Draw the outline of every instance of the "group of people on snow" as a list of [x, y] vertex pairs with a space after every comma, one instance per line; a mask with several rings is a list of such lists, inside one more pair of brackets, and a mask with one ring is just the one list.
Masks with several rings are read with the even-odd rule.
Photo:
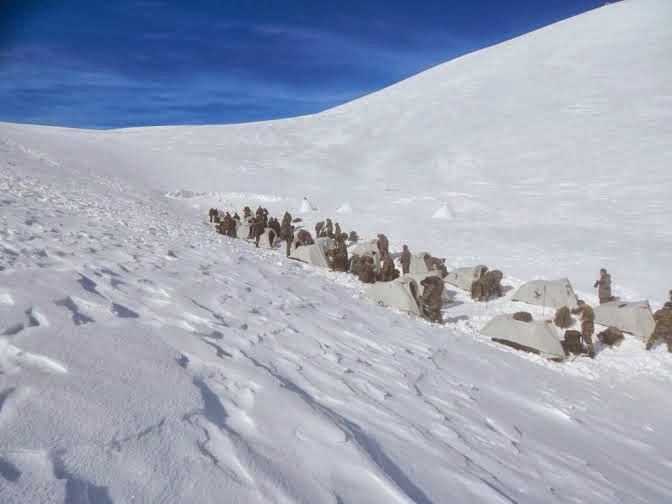
[[[355, 243], [360, 239], [355, 231], [348, 233], [342, 232], [340, 225], [328, 218], [315, 224], [315, 237], [334, 239], [333, 246], [327, 250], [330, 268], [334, 271], [351, 273], [364, 283], [369, 284], [392, 281], [409, 272], [412, 255], [407, 245], [403, 245], [403, 250], [399, 258], [402, 274], [396, 267], [389, 249], [389, 241], [384, 234], [378, 234], [376, 244], [377, 251], [363, 254], [349, 254], [348, 245]], [[297, 224], [303, 219], [293, 219], [289, 212], [285, 212], [282, 221], [269, 216], [268, 210], [260, 206], [253, 215], [249, 205], [243, 208], [242, 220], [236, 211], [232, 216], [228, 211], [222, 215], [216, 208], [211, 208], [208, 213], [210, 222], [214, 223], [217, 232], [230, 237], [254, 240], [255, 246], [259, 247], [260, 238], [268, 229], [272, 243], [276, 239], [285, 242], [285, 251], [288, 258], [293, 248], [316, 244], [310, 231]], [[417, 303], [424, 317], [433, 322], [441, 322], [441, 309], [443, 304], [444, 278], [448, 273], [445, 260], [426, 256], [425, 261], [429, 270], [438, 270], [442, 277], [432, 276], [422, 279], [423, 293], [416, 296]], [[247, 236], [238, 236], [237, 231], [244, 219], [249, 224]], [[376, 259], [381, 262], [378, 268]]]
[[[315, 237], [334, 239], [333, 246], [326, 251], [332, 271], [351, 273], [367, 284], [392, 281], [410, 272], [412, 256], [408, 246], [404, 244], [398, 259], [401, 273], [396, 267], [389, 249], [389, 241], [384, 234], [377, 234], [376, 250], [361, 254], [349, 254], [348, 245], [356, 243], [359, 238], [355, 230], [348, 233], [342, 232], [340, 225], [328, 218], [315, 224]], [[218, 233], [235, 238], [243, 220], [248, 223], [248, 234], [239, 238], [253, 240], [259, 248], [260, 237], [269, 230], [271, 244], [277, 239], [286, 243], [285, 253], [289, 258], [292, 248], [316, 244], [311, 233], [301, 226], [302, 218], [293, 219], [289, 212], [285, 212], [282, 221], [270, 216], [268, 210], [260, 206], [253, 215], [250, 206], [244, 206], [242, 219], [236, 212], [232, 215], [227, 211], [222, 216], [217, 209], [211, 208], [208, 214]], [[592, 358], [596, 357], [593, 339], [595, 328], [595, 314], [592, 307], [580, 298], [574, 310], [564, 307], [557, 309], [553, 322], [559, 328], [569, 328], [572, 324], [571, 314], [580, 316], [581, 331], [566, 330], [563, 345], [568, 353], [586, 353]], [[431, 322], [442, 323], [444, 279], [449, 273], [444, 259], [425, 254], [424, 261], [428, 270], [439, 272], [421, 279], [422, 295], [414, 293], [421, 314]], [[474, 301], [485, 302], [503, 295], [501, 282], [504, 274], [498, 269], [490, 270], [483, 265], [472, 282], [470, 293]], [[669, 291], [670, 300], [653, 314], [655, 328], [645, 345], [648, 351], [659, 341], [667, 342], [668, 351], [672, 352], [672, 290]], [[611, 275], [602, 267], [599, 279], [595, 281], [600, 305], [614, 300], [611, 289]], [[613, 344], [623, 338], [622, 332], [611, 327], [597, 335], [604, 344]], [[531, 313], [519, 312], [513, 316], [521, 320], [532, 320]], [[585, 351], [580, 341], [585, 344]]]

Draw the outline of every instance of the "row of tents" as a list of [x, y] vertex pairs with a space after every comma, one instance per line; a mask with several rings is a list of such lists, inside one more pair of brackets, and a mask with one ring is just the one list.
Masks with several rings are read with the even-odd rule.
[[[564, 359], [566, 355], [561, 343], [558, 330], [554, 324], [547, 320], [524, 322], [513, 319], [512, 315], [499, 315], [494, 318], [481, 329], [481, 333], [497, 341], [512, 342], [526, 349], [555, 360]], [[616, 328], [624, 333], [628, 333], [644, 340], [648, 339], [655, 327], [655, 322], [648, 300], [632, 302], [617, 300], [594, 306], [595, 323], [603, 326]], [[536, 280], [525, 283], [512, 295], [512, 300], [555, 309], [567, 306], [570, 310], [578, 306], [578, 299], [568, 278], [553, 280]]]
[[[528, 322], [514, 319], [513, 314], [501, 314], [496, 316], [482, 327], [481, 334], [501, 343], [555, 360], [564, 360], [566, 354], [561, 342], [562, 337], [557, 327], [550, 320], [535, 320]], [[648, 339], [655, 327], [655, 321], [648, 301], [629, 302], [617, 300], [597, 305], [594, 309], [595, 323], [608, 327], [613, 327], [644, 340]], [[555, 280], [534, 280], [521, 285], [511, 297], [515, 301], [556, 310], [562, 307], [576, 308], [578, 299], [569, 280], [564, 278]], [[375, 284], [368, 289], [366, 295], [372, 300], [419, 317], [419, 310], [414, 301], [413, 290], [418, 288], [419, 282], [428, 275], [439, 273], [435, 271], [420, 272], [411, 270], [411, 273], [392, 282]], [[470, 292], [472, 282], [483, 274], [484, 266], [453, 269], [444, 279], [444, 282], [465, 291]], [[419, 260], [415, 264], [423, 264]]]
[[[481, 329], [481, 334], [501, 343], [535, 353], [550, 359], [561, 360], [566, 357], [559, 331], [551, 321], [541, 320], [526, 322], [514, 319], [512, 314], [502, 314], [496, 316]], [[390, 307], [415, 317], [421, 317], [422, 313], [417, 301], [423, 292], [422, 280], [429, 276], [442, 276], [439, 271], [429, 269], [427, 259], [430, 253], [423, 252], [412, 255], [409, 273], [389, 282], [377, 282], [366, 289], [365, 296], [380, 305]], [[648, 301], [626, 302], [618, 300], [598, 305], [594, 309], [596, 324], [612, 327], [646, 340], [654, 330], [655, 322]], [[578, 299], [568, 278], [554, 280], [534, 280], [521, 285], [512, 296], [513, 301], [556, 309], [563, 307], [576, 308]], [[290, 258], [320, 267], [330, 268], [329, 251], [335, 247], [335, 240], [325, 237], [318, 237], [313, 245], [300, 246], [296, 240], [290, 247]], [[472, 283], [488, 269], [485, 265], [452, 269], [443, 279], [445, 283], [470, 293]], [[376, 272], [380, 271], [381, 263], [376, 239], [350, 244], [349, 254], [370, 255], [373, 259]], [[260, 246], [270, 248], [278, 247], [279, 241], [273, 230], [267, 229], [260, 239]], [[243, 221], [238, 236], [247, 236]]]

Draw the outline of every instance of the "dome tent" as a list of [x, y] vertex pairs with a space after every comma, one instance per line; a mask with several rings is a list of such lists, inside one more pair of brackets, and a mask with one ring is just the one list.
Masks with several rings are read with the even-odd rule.
[[373, 239], [371, 240], [367, 240], [358, 242], [354, 247], [351, 253], [361, 255], [368, 253], [374, 253], [379, 254], [379, 250], [377, 244], [377, 239]]
[[572, 309], [577, 307], [577, 298], [569, 281], [567, 278], [553, 280], [533, 280], [522, 285], [515, 293], [512, 298], [513, 301], [519, 301], [534, 305], [551, 307], [556, 309], [565, 306]]
[[325, 252], [328, 252], [336, 248], [336, 240], [332, 238], [326, 237], [319, 237], [314, 240], [316, 244], [324, 248]]
[[260, 236], [259, 243], [259, 247], [270, 248], [274, 248], [280, 241], [275, 230], [269, 228], [265, 228], [264, 233]]
[[329, 259], [327, 254], [329, 250], [335, 246], [334, 240], [327, 238], [318, 238], [315, 244], [302, 246], [296, 248], [290, 252], [290, 258], [318, 266], [327, 268], [331, 267]]
[[494, 341], [521, 350], [537, 354], [553, 360], [563, 360], [566, 356], [561, 343], [559, 334], [551, 322], [539, 321], [525, 322], [514, 319], [512, 314], [501, 314], [489, 321], [481, 330], [481, 334], [489, 337]]
[[426, 252], [420, 252], [411, 256], [411, 261], [409, 267], [409, 273], [425, 273], [429, 271], [429, 268], [427, 264], [426, 259], [432, 258], [430, 253]]
[[444, 279], [444, 281], [461, 289], [470, 292], [473, 281], [479, 278], [487, 271], [487, 267], [483, 265], [478, 265], [474, 267], [468, 267], [458, 268], [451, 271], [448, 274]]
[[648, 301], [629, 302], [617, 301], [612, 301], [598, 305], [594, 308], [595, 318], [595, 323], [607, 326], [613, 326], [620, 330], [634, 335], [640, 338], [645, 339], [649, 337], [655, 328], [655, 322]]
[[374, 301], [383, 306], [387, 306], [409, 314], [415, 316], [421, 317], [419, 306], [416, 300], [419, 292], [419, 284], [412, 278], [405, 276], [389, 282], [379, 282], [370, 286], [365, 293], [366, 297]]
[[244, 218], [240, 221], [236, 220], [236, 233], [238, 238], [244, 239], [248, 239], [250, 231], [252, 218], [248, 217], [249, 218]]

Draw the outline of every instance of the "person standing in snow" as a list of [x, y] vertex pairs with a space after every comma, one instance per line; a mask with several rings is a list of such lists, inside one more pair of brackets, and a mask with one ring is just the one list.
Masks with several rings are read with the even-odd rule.
[[286, 242], [286, 256], [289, 257], [291, 250], [291, 245], [294, 239], [294, 226], [291, 225], [291, 217], [289, 220], [283, 217], [283, 222], [278, 233], [279, 238]]
[[572, 310], [571, 313], [576, 314], [580, 314], [581, 318], [581, 328], [582, 338], [588, 349], [588, 354], [590, 358], [595, 358], [595, 351], [592, 340], [592, 336], [594, 332], [594, 321], [595, 317], [593, 309], [586, 303], [582, 300], [577, 300], [578, 307]]
[[651, 350], [655, 343], [659, 340], [665, 341], [667, 345], [668, 351], [672, 353], [672, 291], [670, 291], [670, 295], [671, 301], [666, 302], [663, 307], [655, 312], [653, 316], [656, 323], [653, 331], [646, 344], [646, 349]]
[[228, 236], [233, 238], [237, 238], [236, 227], [236, 222], [231, 216], [228, 211], [224, 217], [223, 224], [224, 234]]
[[258, 248], [259, 246], [260, 237], [262, 236], [265, 230], [265, 224], [262, 219], [263, 215], [257, 218], [253, 218], [251, 227], [253, 231], [253, 235], [255, 242], [255, 247]]
[[485, 279], [485, 276], [487, 272], [487, 268], [483, 268], [479, 270], [480, 276], [473, 279], [470, 289], [470, 294], [473, 300], [480, 302], [488, 300], [488, 292]]
[[377, 237], [378, 238], [377, 243], [377, 247], [379, 251], [381, 257], [383, 257], [387, 254], [389, 253], [389, 242], [387, 238], [384, 234], [378, 234]]
[[400, 263], [402, 267], [402, 272], [404, 275], [409, 273], [410, 269], [411, 258], [411, 254], [406, 244], [403, 245], [403, 250], [400, 257]]
[[326, 232], [326, 236], [330, 238], [334, 238], [334, 235], [333, 224], [330, 218], [327, 218], [325, 228]]
[[290, 213], [286, 211], [284, 214], [282, 222], [282, 225], [291, 225], [292, 221], [292, 217]]
[[379, 280], [383, 282], [387, 282], [392, 281], [395, 277], [395, 269], [394, 264], [388, 252], [384, 257], [382, 264], [381, 270], [379, 276]]
[[502, 297], [503, 293], [502, 290], [501, 281], [503, 278], [503, 273], [499, 270], [488, 270], [483, 277], [483, 281], [485, 285], [486, 293], [488, 301], [492, 296], [498, 297]]
[[[341, 235], [341, 231], [340, 224], [337, 222], [336, 221], [334, 228], [334, 233], [335, 237], [337, 237]], [[347, 239], [347, 234], [346, 237]]]
[[442, 315], [441, 310], [443, 302], [442, 296], [444, 288], [444, 284], [442, 279], [436, 276], [425, 277], [420, 283], [425, 288], [420, 299], [421, 307], [420, 306], [421, 312], [429, 321], [437, 323], [442, 323]]
[[373, 257], [369, 255], [363, 255], [358, 257], [357, 262], [357, 268], [359, 279], [362, 283], [373, 284], [375, 283], [375, 269], [374, 264]]
[[349, 268], [348, 253], [347, 247], [345, 243], [345, 239], [347, 235], [341, 234], [335, 237], [336, 243], [335, 248], [329, 251], [329, 256], [331, 259], [331, 265], [333, 270], [339, 272], [347, 272]]
[[214, 218], [218, 215], [218, 213], [217, 209], [213, 208], [210, 208], [208, 214], [209, 218], [209, 222], [214, 222]]
[[274, 230], [276, 234], [276, 236], [280, 236], [282, 227], [280, 223], [276, 218], [272, 217], [271, 217], [268, 222], [268, 227]]
[[600, 304], [612, 301], [613, 299], [611, 289], [611, 276], [604, 267], [600, 271], [600, 278], [595, 282], [594, 287], [598, 289], [598, 295]]
[[322, 233], [323, 228], [324, 230], [324, 225], [325, 225], [324, 221], [320, 221], [315, 224], [315, 228], [316, 238], [323, 236]]

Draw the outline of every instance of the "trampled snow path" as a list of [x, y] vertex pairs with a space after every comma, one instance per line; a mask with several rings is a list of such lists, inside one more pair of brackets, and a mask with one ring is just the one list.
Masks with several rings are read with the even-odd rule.
[[671, 496], [672, 442], [667, 430], [672, 407], [664, 400], [672, 380], [669, 355], [661, 349], [649, 354], [632, 337], [618, 350], [603, 350], [594, 362], [583, 358], [561, 366], [493, 344], [476, 336], [479, 327], [491, 314], [516, 308], [509, 300], [477, 306], [458, 294], [458, 303], [446, 309], [446, 328], [414, 320], [366, 301], [353, 277], [320, 270], [286, 259], [277, 251], [256, 250], [250, 244], [217, 236], [204, 220], [207, 199], [198, 210], [106, 177], [65, 179], [66, 169], [6, 149], [0, 170], [2, 221], [0, 229], [0, 373], [0, 502], [217, 502], [224, 496], [229, 502], [663, 502]]

